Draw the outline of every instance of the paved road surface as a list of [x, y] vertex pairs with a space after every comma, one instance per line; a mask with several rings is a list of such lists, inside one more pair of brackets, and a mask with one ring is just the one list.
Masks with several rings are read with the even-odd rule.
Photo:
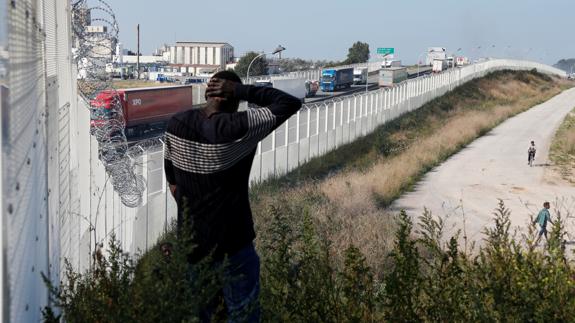
[[[506, 121], [484, 137], [480, 138], [428, 174], [412, 193], [408, 193], [391, 206], [391, 210], [405, 209], [410, 215], [417, 216], [422, 214], [424, 206], [431, 210], [434, 215], [448, 216], [447, 224], [462, 228], [462, 214], [465, 214], [467, 234], [471, 241], [478, 241], [483, 238], [481, 232], [486, 225], [492, 226], [492, 212], [496, 207], [500, 197], [512, 211], [511, 218], [513, 227], [519, 226], [524, 227], [528, 221], [541, 207], [545, 199], [552, 202], [552, 212], [556, 206], [554, 202], [559, 198], [563, 215], [568, 208], [575, 217], [575, 187], [563, 182], [549, 167], [548, 154], [549, 146], [557, 128], [568, 112], [575, 108], [575, 89], [570, 89], [542, 104]], [[535, 140], [537, 148], [537, 153], [534, 167], [527, 166], [527, 150], [530, 140]], [[575, 240], [575, 229], [572, 218], [568, 223], [569, 241]]]

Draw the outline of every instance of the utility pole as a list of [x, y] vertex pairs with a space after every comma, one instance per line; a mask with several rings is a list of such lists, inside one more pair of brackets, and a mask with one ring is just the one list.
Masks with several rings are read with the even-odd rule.
[[140, 75], [140, 66], [139, 62], [140, 50], [140, 26], [141, 25], [137, 24], [137, 56], [136, 71], [137, 79], [139, 79]]

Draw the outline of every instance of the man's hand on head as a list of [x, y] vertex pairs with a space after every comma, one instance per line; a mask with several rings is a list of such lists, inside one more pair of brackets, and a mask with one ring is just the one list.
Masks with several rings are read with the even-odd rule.
[[235, 87], [237, 83], [229, 80], [215, 78], [211, 78], [208, 84], [206, 91], [206, 97], [217, 97], [225, 99], [234, 99], [235, 95]]

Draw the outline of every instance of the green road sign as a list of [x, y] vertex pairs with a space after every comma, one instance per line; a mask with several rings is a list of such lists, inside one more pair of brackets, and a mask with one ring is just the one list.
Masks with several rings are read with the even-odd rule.
[[394, 54], [394, 48], [377, 48], [377, 54], [384, 55]]

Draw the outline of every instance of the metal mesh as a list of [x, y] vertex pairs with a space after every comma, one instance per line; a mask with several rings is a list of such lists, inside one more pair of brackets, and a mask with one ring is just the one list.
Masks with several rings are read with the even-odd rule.
[[43, 9], [36, 1], [11, 1], [9, 8], [9, 32], [8, 36], [9, 56], [8, 70], [9, 108], [2, 110], [3, 135], [3, 204], [8, 232], [6, 239], [7, 243], [7, 259], [11, 259], [8, 268], [10, 280], [9, 284], [10, 304], [10, 320], [14, 322], [39, 321], [39, 308], [47, 303], [47, 293], [40, 276], [40, 272], [49, 273], [49, 249], [47, 202], [46, 133], [46, 86], [43, 44], [46, 36], [42, 26], [44, 20]]
[[[7, 13], [7, 34], [2, 24], [6, 20], [0, 19], [0, 98], [2, 102], [2, 195], [3, 225], [5, 258], [11, 260], [6, 266], [8, 273], [8, 288], [4, 288], [5, 304], [3, 321], [24, 322], [41, 321], [41, 309], [48, 303], [48, 292], [40, 274], [45, 274], [54, 282], [59, 282], [61, 246], [68, 253], [77, 242], [70, 238], [76, 233], [77, 223], [70, 215], [72, 183], [71, 175], [72, 163], [78, 161], [73, 156], [74, 141], [70, 137], [75, 131], [75, 83], [72, 77], [72, 67], [70, 59], [70, 14], [68, 1], [47, 0], [3, 1], [8, 4], [6, 8], [0, 5], [0, 13]], [[4, 81], [4, 71], [10, 72]], [[5, 52], [5, 42], [9, 48]]]

